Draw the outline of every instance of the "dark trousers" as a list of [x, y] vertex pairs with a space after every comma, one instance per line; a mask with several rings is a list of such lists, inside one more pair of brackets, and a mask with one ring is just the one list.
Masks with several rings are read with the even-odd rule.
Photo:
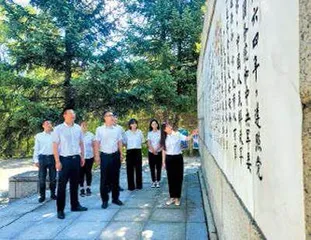
[[[142, 154], [141, 149], [131, 149], [127, 151], [126, 161], [127, 171], [128, 189], [130, 190], [134, 190], [135, 188], [140, 189], [142, 189]], [[136, 188], [135, 185], [134, 177], [136, 174]]]
[[168, 182], [169, 189], [169, 193], [171, 198], [179, 198], [181, 197], [181, 193], [183, 180], [183, 172], [184, 168], [183, 157], [180, 153], [180, 155], [166, 155], [166, 166]]
[[87, 186], [91, 186], [92, 180], [92, 169], [94, 161], [94, 158], [89, 158], [91, 159], [85, 159], [85, 164], [80, 170], [80, 186], [83, 187], [84, 185], [84, 180], [86, 179]]
[[57, 193], [57, 211], [63, 211], [65, 207], [66, 195], [66, 188], [68, 180], [70, 183], [70, 196], [71, 208], [75, 208], [79, 206], [78, 195], [79, 178], [80, 162], [80, 158], [79, 154], [74, 156], [64, 157], [60, 156], [60, 161], [62, 165], [62, 169], [59, 172], [58, 186]]
[[148, 152], [149, 165], [151, 173], [151, 177], [153, 182], [158, 181], [162, 180], [161, 179], [162, 161], [162, 152], [158, 152], [157, 156], [150, 152]]
[[39, 155], [39, 175], [38, 173], [39, 181], [39, 189], [40, 197], [46, 198], [45, 197], [46, 187], [46, 183], [47, 171], [49, 174], [50, 187], [51, 195], [54, 194], [55, 194], [56, 184], [56, 173], [54, 156], [52, 155]]
[[109, 199], [109, 195], [108, 195], [110, 188], [112, 192], [112, 200], [118, 200], [119, 198], [119, 180], [120, 164], [120, 160], [118, 152], [111, 154], [100, 153], [101, 164], [100, 167], [101, 172], [100, 181], [100, 191], [101, 197], [103, 202], [107, 202]]

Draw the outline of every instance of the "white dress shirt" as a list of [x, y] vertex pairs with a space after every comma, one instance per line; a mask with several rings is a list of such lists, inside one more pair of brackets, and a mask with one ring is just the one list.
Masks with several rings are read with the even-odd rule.
[[143, 134], [141, 130], [137, 129], [136, 131], [128, 130], [125, 132], [124, 137], [125, 144], [127, 145], [127, 150], [134, 149], [141, 149], [142, 147], [142, 143], [145, 141], [144, 138]]
[[[150, 141], [150, 145], [154, 148], [153, 149], [157, 150], [157, 152], [159, 152], [163, 149], [160, 148], [160, 144], [161, 134], [159, 130], [155, 131], [149, 131], [147, 135], [147, 140]], [[150, 150], [149, 148], [149, 152], [153, 152]]]
[[69, 156], [80, 155], [81, 151], [80, 146], [80, 142], [83, 142], [83, 134], [80, 126], [76, 124], [74, 124], [70, 126], [65, 123], [64, 123], [55, 127], [53, 134], [52, 133], [53, 138], [53, 142], [59, 144], [59, 155], [65, 157]]
[[181, 148], [181, 141], [186, 141], [188, 137], [178, 132], [173, 131], [171, 134], [168, 134], [165, 142], [166, 148], [166, 154], [169, 155], [178, 155], [182, 153]]
[[96, 129], [95, 140], [99, 142], [100, 146], [100, 151], [107, 154], [111, 154], [117, 152], [118, 150], [118, 145], [120, 140], [122, 143], [122, 136], [120, 130], [115, 126], [108, 126], [104, 125], [102, 126], [101, 126]]
[[84, 147], [85, 155], [85, 159], [90, 159], [94, 157], [93, 143], [95, 140], [95, 136], [94, 134], [90, 132], [86, 132], [84, 135]]
[[122, 141], [124, 144], [124, 135], [125, 131], [124, 131], [123, 127], [117, 124], [117, 125], [114, 126], [120, 131], [122, 137]]
[[47, 133], [44, 131], [40, 133], [38, 133], [35, 137], [35, 141], [33, 157], [33, 161], [36, 163], [38, 163], [39, 159], [39, 155], [53, 155], [52, 138], [52, 133]]

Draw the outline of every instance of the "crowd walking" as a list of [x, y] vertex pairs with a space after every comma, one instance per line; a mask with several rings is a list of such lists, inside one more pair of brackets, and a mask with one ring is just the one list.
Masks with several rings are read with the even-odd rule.
[[[79, 125], [75, 123], [76, 116], [73, 109], [64, 109], [63, 114], [64, 122], [53, 129], [51, 121], [45, 120], [42, 124], [43, 131], [35, 136], [35, 142], [33, 160], [39, 171], [39, 203], [44, 202], [46, 198], [46, 178], [49, 174], [51, 199], [56, 200], [57, 216], [60, 220], [65, 218], [66, 187], [69, 181], [71, 211], [88, 211], [87, 207], [81, 206], [78, 198], [92, 195], [92, 170], [95, 162], [100, 168], [100, 195], [103, 209], [108, 209], [110, 196], [111, 192], [111, 203], [120, 206], [124, 204], [119, 198], [122, 188], [119, 183], [121, 165], [124, 159], [123, 148], [127, 149], [125, 157], [128, 189], [130, 191], [140, 191], [143, 187], [142, 162], [142, 148], [145, 143], [148, 149], [148, 159], [152, 183], [150, 188], [160, 188], [162, 169], [166, 168], [170, 198], [166, 201], [167, 205], [174, 204], [178, 207], [181, 203], [184, 166], [181, 145], [182, 141], [189, 141], [194, 135], [186, 136], [174, 130], [168, 122], [164, 122], [161, 126], [155, 118], [150, 120], [148, 132], [146, 139], [139, 127], [137, 119], [132, 118], [128, 122], [128, 130], [124, 131], [123, 127], [119, 125], [117, 115], [110, 111], [105, 111], [103, 115], [103, 125], [96, 128], [95, 134], [89, 131], [87, 121], [82, 121]], [[58, 177], [56, 182], [57, 173]]]

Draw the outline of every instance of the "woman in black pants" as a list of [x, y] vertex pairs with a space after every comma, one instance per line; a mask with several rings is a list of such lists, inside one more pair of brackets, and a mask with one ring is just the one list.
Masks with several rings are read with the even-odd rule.
[[151, 187], [153, 188], [157, 187], [158, 189], [160, 186], [161, 175], [162, 163], [162, 150], [160, 144], [161, 134], [159, 128], [159, 124], [157, 120], [153, 118], [150, 122], [149, 127], [149, 131], [147, 136], [148, 144], [148, 158], [152, 181]]
[[[95, 138], [94, 134], [88, 131], [87, 126], [87, 124], [84, 120], [80, 125], [81, 129], [83, 133], [84, 141], [85, 159], [85, 163], [83, 167], [80, 168], [80, 196], [84, 197], [85, 195], [90, 196], [91, 194], [92, 172], [92, 169], [94, 161], [94, 144]], [[86, 190], [84, 187], [84, 180], [86, 180]]]
[[[136, 119], [131, 119], [128, 124], [129, 128], [130, 129], [126, 131], [124, 135], [124, 143], [127, 149], [126, 160], [127, 172], [128, 188], [131, 192], [132, 191], [136, 189], [142, 189], [142, 154], [141, 150], [143, 141], [144, 143], [144, 138], [142, 132], [138, 128], [138, 123]], [[134, 181], [134, 177], [135, 179], [137, 181]]]
[[174, 132], [170, 124], [166, 122], [162, 124], [161, 129], [161, 145], [163, 149], [162, 153], [163, 161], [163, 166], [166, 167], [167, 173], [168, 182], [170, 198], [166, 203], [168, 205], [175, 203], [176, 206], [180, 206], [180, 202], [181, 194], [183, 179], [183, 174], [184, 166], [182, 153], [181, 148], [181, 141], [187, 141], [191, 139], [192, 135], [187, 137], [178, 132]]

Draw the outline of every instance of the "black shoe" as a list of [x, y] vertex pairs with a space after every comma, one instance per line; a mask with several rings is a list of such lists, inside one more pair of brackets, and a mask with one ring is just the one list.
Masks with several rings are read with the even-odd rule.
[[104, 209], [106, 209], [108, 206], [108, 202], [103, 202], [102, 206], [100, 206]]
[[123, 204], [123, 202], [118, 199], [119, 200], [114, 200], [111, 202], [117, 205], [120, 206], [124, 205]]
[[83, 197], [85, 196], [85, 191], [86, 190], [82, 189], [80, 191], [80, 196]]
[[57, 199], [57, 195], [56, 197], [55, 193], [52, 193], [51, 195], [51, 199], [54, 200], [56, 200]]
[[119, 191], [124, 191], [124, 190], [120, 185], [119, 187]]
[[62, 219], [66, 218], [65, 217], [64, 211], [58, 211], [57, 214], [57, 218]]
[[41, 203], [45, 201], [45, 197], [40, 197], [38, 200], [39, 203]]
[[86, 196], [91, 196], [92, 193], [90, 188], [87, 188], [86, 191]]
[[87, 208], [80, 205], [74, 208], [71, 208], [71, 211], [76, 212], [80, 212], [89, 210]]

